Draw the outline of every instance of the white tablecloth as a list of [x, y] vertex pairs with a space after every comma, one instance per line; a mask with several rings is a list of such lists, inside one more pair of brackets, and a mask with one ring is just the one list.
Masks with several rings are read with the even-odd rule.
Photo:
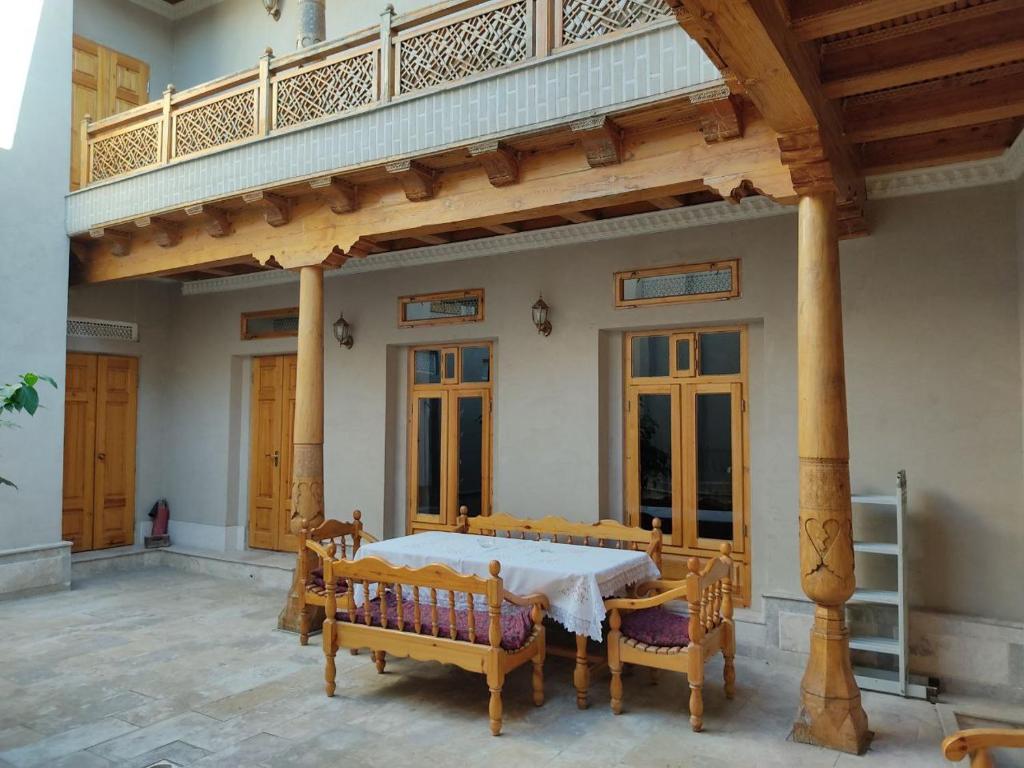
[[459, 572], [488, 577], [489, 562], [499, 560], [505, 589], [517, 595], [545, 594], [550, 602], [549, 615], [571, 632], [588, 636], [597, 641], [602, 638], [602, 622], [605, 616], [603, 598], [622, 594], [627, 586], [659, 577], [658, 568], [645, 552], [535, 541], [432, 531], [362, 545], [355, 559], [374, 556], [394, 564], [417, 568], [440, 562]]

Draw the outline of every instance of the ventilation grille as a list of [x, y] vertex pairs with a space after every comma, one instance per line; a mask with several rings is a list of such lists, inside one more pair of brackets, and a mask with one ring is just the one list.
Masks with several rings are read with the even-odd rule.
[[85, 318], [69, 317], [67, 321], [67, 337], [105, 339], [133, 342], [138, 342], [138, 327], [136, 323]]

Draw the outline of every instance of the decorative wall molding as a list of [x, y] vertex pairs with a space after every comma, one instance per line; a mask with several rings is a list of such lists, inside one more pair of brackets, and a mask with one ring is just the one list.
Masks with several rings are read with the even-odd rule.
[[[378, 254], [364, 259], [350, 259], [340, 268], [325, 273], [330, 277], [439, 263], [503, 254], [512, 254], [559, 246], [593, 242], [728, 222], [762, 218], [793, 212], [795, 208], [780, 205], [762, 197], [750, 197], [737, 204], [722, 202], [666, 210], [479, 239]], [[295, 282], [298, 275], [281, 269], [231, 277], [215, 278], [182, 284], [182, 295], [214, 293]]]
[[176, 21], [212, 6], [223, 0], [182, 0], [172, 6], [163, 0], [129, 0], [135, 4], [166, 18]]

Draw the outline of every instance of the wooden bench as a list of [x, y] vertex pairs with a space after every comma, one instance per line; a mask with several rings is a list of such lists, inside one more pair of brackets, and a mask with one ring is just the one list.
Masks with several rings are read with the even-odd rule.
[[[334, 696], [336, 671], [335, 656], [339, 648], [371, 649], [378, 672], [383, 673], [387, 654], [454, 665], [485, 676], [490, 693], [489, 710], [491, 733], [498, 736], [502, 723], [501, 691], [507, 673], [532, 660], [533, 704], [543, 705], [543, 666], [546, 650], [543, 617], [549, 601], [542, 595], [519, 597], [504, 590], [498, 561], [489, 563], [490, 578], [462, 574], [438, 563], [417, 569], [394, 565], [373, 556], [357, 560], [336, 559], [333, 545], [324, 546], [309, 540], [305, 546], [323, 560], [326, 590], [326, 618], [323, 625], [326, 694]], [[350, 587], [342, 594], [337, 594], [336, 587], [340, 579]]]
[[[594, 523], [571, 521], [554, 515], [537, 519], [519, 518], [506, 514], [468, 517], [466, 507], [461, 507], [455, 532], [523, 539], [546, 540], [561, 543], [642, 551], [649, 555], [660, 571], [662, 564], [662, 536], [660, 519], [654, 518], [652, 530], [628, 526], [613, 520], [602, 520]], [[592, 669], [605, 664], [604, 656], [591, 656], [588, 651], [588, 636], [578, 634], [575, 638], [575, 649], [568, 649], [555, 645], [550, 649], [553, 654], [575, 659], [573, 682], [577, 692], [577, 705], [580, 710], [588, 707], [588, 690]]]
[[538, 540], [545, 539], [560, 543], [627, 549], [646, 552], [661, 570], [662, 544], [661, 521], [655, 517], [652, 530], [628, 526], [613, 520], [601, 520], [593, 523], [572, 521], [560, 517], [550, 516], [538, 519], [519, 518], [506, 514], [470, 517], [466, 516], [466, 507], [462, 507], [457, 522], [456, 532]]
[[942, 751], [945, 758], [950, 761], [957, 762], [970, 755], [970, 768], [991, 768], [995, 765], [989, 752], [992, 748], [1009, 748], [1024, 749], [1024, 729], [1002, 728], [978, 728], [958, 731], [945, 739], [942, 745]]
[[302, 604], [300, 623], [300, 644], [307, 645], [311, 628], [322, 624], [327, 592], [324, 576], [323, 564], [305, 545], [308, 540], [326, 547], [332, 543], [342, 559], [355, 555], [362, 543], [377, 542], [376, 538], [363, 529], [360, 510], [354, 510], [351, 522], [329, 519], [311, 531], [300, 530], [297, 567], [302, 588], [300, 592]]
[[[605, 608], [610, 611], [610, 631], [608, 639], [608, 661], [611, 673], [611, 709], [616, 714], [621, 714], [623, 693], [621, 674], [625, 663], [686, 673], [691, 691], [689, 703], [691, 728], [696, 732], [702, 731], [704, 667], [708, 659], [719, 652], [724, 656], [724, 685], [726, 698], [732, 699], [735, 687], [735, 636], [733, 618], [731, 544], [723, 543], [719, 557], [710, 560], [702, 567], [697, 558], [689, 559], [687, 578], [676, 581], [657, 580], [639, 585], [631, 598], [613, 598], [605, 601]], [[686, 601], [689, 617], [666, 611], [663, 606], [672, 601]]]

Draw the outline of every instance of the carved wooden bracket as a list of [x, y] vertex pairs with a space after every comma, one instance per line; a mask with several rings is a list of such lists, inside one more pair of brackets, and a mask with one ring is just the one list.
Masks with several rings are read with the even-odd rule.
[[342, 249], [335, 245], [326, 259], [322, 262], [325, 267], [332, 268], [340, 268], [350, 258], [344, 253]]
[[385, 252], [387, 249], [375, 242], [366, 238], [360, 237], [349, 249], [347, 253], [347, 257], [358, 258], [364, 258], [371, 254]]
[[278, 195], [260, 190], [242, 194], [242, 200], [248, 204], [261, 204], [264, 209], [264, 217], [266, 222], [273, 227], [279, 227], [289, 223], [291, 212], [291, 200]]
[[79, 265], [85, 264], [88, 259], [91, 249], [90, 244], [80, 241], [72, 239], [69, 242], [71, 254], [72, 253]]
[[99, 227], [90, 229], [89, 233], [92, 238], [98, 240], [102, 239], [110, 243], [111, 247], [111, 252], [114, 256], [121, 257], [127, 256], [130, 252], [131, 248], [131, 234]]
[[837, 217], [838, 234], [840, 239], [850, 239], [869, 235], [869, 231], [862, 204], [853, 202], [838, 204]]
[[[691, 98], [691, 102], [696, 106], [700, 124], [699, 128], [706, 143], [713, 143], [741, 137], [743, 133], [742, 118], [740, 108], [734, 97], [728, 95], [723, 98], [713, 99], [697, 99]], [[722, 86], [726, 91], [728, 87]]]
[[518, 159], [516, 153], [496, 140], [476, 144], [469, 147], [469, 155], [478, 160], [487, 174], [491, 184], [495, 187], [501, 187], [513, 184], [518, 181], [519, 173]]
[[185, 208], [185, 213], [189, 216], [203, 216], [206, 220], [205, 227], [207, 234], [215, 238], [225, 237], [233, 233], [233, 227], [227, 212], [222, 209], [213, 206], [198, 204]]
[[778, 139], [782, 161], [789, 169], [795, 192], [801, 196], [820, 192], [838, 192], [831, 164], [826, 154], [820, 133], [816, 128], [802, 131], [780, 135]]
[[181, 239], [181, 224], [163, 219], [146, 216], [135, 220], [136, 227], [143, 229], [148, 228], [152, 230], [153, 235], [153, 239], [161, 248], [169, 248], [178, 244]]
[[436, 172], [415, 161], [406, 159], [387, 163], [384, 167], [388, 173], [395, 175], [403, 186], [406, 196], [410, 201], [415, 202], [431, 199], [435, 193]]
[[588, 164], [593, 168], [601, 167], [620, 163], [622, 158], [622, 131], [613, 121], [604, 116], [597, 116], [575, 121], [570, 123], [570, 129], [580, 140], [587, 157]]
[[319, 194], [323, 199], [327, 201], [332, 211], [337, 214], [347, 213], [358, 209], [358, 194], [355, 186], [343, 180], [328, 176], [311, 180], [309, 184], [310, 188]]

